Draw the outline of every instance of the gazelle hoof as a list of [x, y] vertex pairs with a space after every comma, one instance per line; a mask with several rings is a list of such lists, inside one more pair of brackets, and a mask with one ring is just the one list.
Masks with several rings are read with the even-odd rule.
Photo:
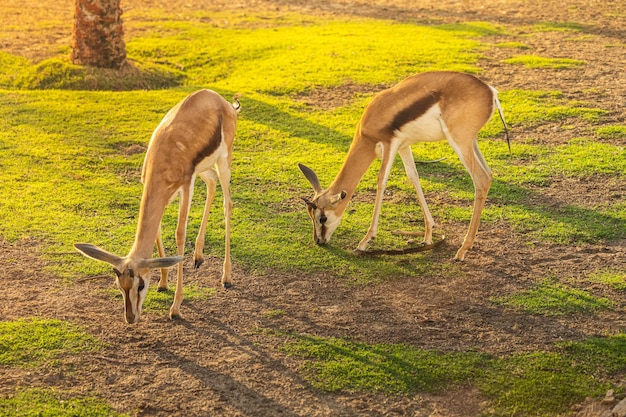
[[173, 321], [182, 319], [182, 315], [179, 313], [174, 313], [170, 312], [169, 315], [169, 319]]
[[169, 289], [166, 287], [158, 287], [157, 290], [157, 292], [165, 292]]
[[230, 282], [226, 282], [222, 283], [224, 289], [229, 289], [234, 285]]
[[197, 269], [203, 264], [204, 260], [205, 259], [199, 259], [195, 260], [194, 264], [194, 268]]

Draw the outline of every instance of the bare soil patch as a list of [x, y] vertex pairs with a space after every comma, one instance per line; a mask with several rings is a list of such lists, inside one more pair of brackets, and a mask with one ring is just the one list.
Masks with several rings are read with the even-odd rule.
[[[449, 351], [475, 349], [496, 354], [551, 349], [555, 342], [612, 334], [626, 329], [624, 310], [626, 295], [589, 284], [587, 289], [598, 295], [609, 295], [620, 303], [614, 310], [591, 315], [545, 317], [523, 314], [495, 305], [489, 298], [528, 288], [549, 274], [582, 279], [595, 271], [626, 269], [626, 241], [569, 246], [540, 243], [530, 244], [504, 224], [482, 224], [477, 243], [453, 279], [436, 274], [393, 280], [382, 284], [354, 287], [334, 279], [331, 273], [302, 276], [282, 273], [259, 275], [234, 267], [235, 287], [206, 300], [186, 301], [183, 305], [184, 320], [170, 322], [164, 314], [145, 314], [140, 325], [123, 325], [120, 301], [105, 293], [112, 283], [106, 279], [69, 284], [46, 272], [40, 244], [29, 239], [11, 244], [0, 241], [0, 280], [3, 286], [2, 320], [34, 316], [65, 319], [82, 326], [109, 345], [101, 353], [70, 358], [72, 367], [1, 371], [0, 396], [12, 393], [16, 386], [51, 386], [80, 393], [102, 395], [118, 410], [140, 416], [339, 416], [478, 416], [485, 399], [470, 388], [436, 394], [420, 394], [410, 398], [378, 395], [322, 392], [311, 387], [297, 371], [301, 363], [276, 349], [282, 341], [278, 336], [268, 337], [266, 329], [346, 338], [373, 343], [408, 343], [422, 348]], [[403, 0], [225, 2], [206, 0], [197, 2], [163, 1], [163, 8], [260, 8], [431, 22], [488, 21], [496, 23], [526, 25], [545, 22], [580, 23], [585, 26], [580, 36], [567, 32], [546, 32], [544, 36], [526, 36], [521, 28], [519, 35], [535, 55], [583, 59], [586, 65], [566, 70], [541, 70], [505, 65], [501, 61], [519, 52], [495, 46], [485, 54], [482, 77], [501, 90], [522, 89], [562, 90], [570, 99], [588, 102], [609, 112], [602, 124], [625, 124], [626, 77], [622, 68], [626, 59], [624, 20], [626, 2], [572, 0], [560, 1], [469, 1], [425, 0], [418, 2]], [[588, 181], [554, 178], [550, 186], [536, 190], [534, 203], [585, 206], [624, 197], [624, 185], [594, 177]], [[588, 134], [592, 126], [569, 120], [567, 130], [558, 125], [538, 126], [531, 132], [513, 131], [514, 138], [535, 135], [547, 143], [562, 143], [581, 134]], [[466, 224], [445, 223], [447, 242], [443, 247], [423, 255], [443, 264], [450, 263], [466, 229]], [[220, 260], [208, 258], [200, 270], [194, 270], [190, 260], [185, 264], [187, 282], [217, 288], [220, 274]], [[315, 91], [302, 99], [314, 106], [331, 107], [361, 91], [359, 86], [346, 86], [341, 92]], [[46, 50], [22, 38], [2, 40], [1, 49], [17, 51], [30, 58], [45, 56]], [[72, 3], [65, 0], [37, 13], [69, 13]], [[66, 27], [49, 37], [47, 45], [66, 43]], [[580, 413], [589, 416], [603, 408], [594, 402]], [[127, 0], [125, 7], [139, 7], [148, 0]], [[14, 20], [21, 16], [19, 2], [15, 2]], [[280, 315], [267, 314], [273, 311], [285, 311]]]

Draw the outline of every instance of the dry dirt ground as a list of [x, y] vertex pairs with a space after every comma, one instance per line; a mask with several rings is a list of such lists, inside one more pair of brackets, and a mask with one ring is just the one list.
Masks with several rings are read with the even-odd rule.
[[[183, 303], [184, 320], [171, 322], [162, 314], [146, 314], [139, 325], [122, 324], [121, 302], [101, 293], [112, 286], [112, 280], [89, 280], [68, 286], [46, 271], [40, 243], [28, 240], [11, 244], [0, 241], [0, 280], [3, 290], [2, 320], [35, 316], [65, 319], [84, 327], [109, 346], [98, 354], [72, 357], [74, 371], [58, 368], [2, 372], [0, 395], [8, 395], [18, 386], [47, 386], [104, 396], [117, 410], [140, 416], [345, 416], [370, 415], [453, 416], [464, 417], [478, 415], [486, 398], [470, 388], [435, 395], [421, 394], [410, 397], [321, 392], [311, 387], [297, 371], [301, 363], [276, 349], [282, 340], [259, 331], [265, 329], [347, 338], [367, 342], [409, 343], [417, 347], [447, 351], [475, 349], [498, 354], [551, 348], [555, 342], [625, 331], [625, 293], [609, 294], [621, 304], [613, 311], [583, 316], [545, 317], [520, 314], [497, 307], [487, 299], [526, 288], [549, 274], [582, 278], [595, 271], [626, 268], [626, 241], [616, 241], [578, 246], [563, 246], [541, 243], [530, 246], [515, 231], [502, 224], [482, 224], [477, 243], [459, 269], [459, 277], [418, 276], [377, 285], [349, 287], [325, 274], [305, 276], [284, 274], [255, 275], [234, 266], [235, 287], [211, 298]], [[567, 32], [551, 32], [523, 39], [537, 55], [583, 59], [587, 65], [565, 71], [528, 69], [501, 64], [516, 51], [495, 47], [485, 54], [482, 77], [500, 89], [555, 89], [609, 111], [606, 124], [626, 124], [625, 28], [626, 2], [620, 1], [562, 0], [515, 1], [383, 0], [333, 1], [328, 0], [225, 2], [206, 0], [193, 2], [161, 1], [166, 8], [249, 8], [351, 15], [429, 22], [483, 21], [517, 25], [544, 22], [574, 22], [586, 24], [585, 33], [595, 35], [594, 42], [582, 42]], [[533, 204], [557, 207], [573, 204], [587, 207], [625, 197], [625, 182], [608, 182], [592, 175], [587, 181], [555, 178], [549, 186], [535, 190]], [[581, 122], [566, 129], [554, 124], [536, 127], [531, 131], [513, 130], [514, 137], [533, 137], [548, 143], [558, 143], [589, 133]], [[441, 263], [449, 263], [465, 231], [466, 224], [446, 224], [447, 245], [425, 255]], [[185, 263], [187, 281], [215, 288], [219, 275], [220, 260], [209, 258], [200, 270], [194, 271], [189, 260]], [[322, 93], [305, 98], [314, 105], [331, 106], [335, 96]], [[597, 404], [572, 411], [588, 417], [601, 407]], [[2, 46], [30, 54], [20, 39]], [[139, 7], [148, 0], [123, 0], [122, 7]], [[47, 41], [54, 43], [65, 42], [61, 31]], [[602, 290], [590, 284], [588, 290], [603, 296]], [[68, 0], [55, 3], [54, 9], [71, 4]], [[285, 310], [283, 315], [273, 316], [267, 312]], [[622, 47], [606, 48], [621, 43]]]

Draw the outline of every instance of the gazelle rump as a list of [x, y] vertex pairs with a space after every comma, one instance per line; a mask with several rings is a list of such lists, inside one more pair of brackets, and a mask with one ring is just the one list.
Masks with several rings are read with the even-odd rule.
[[322, 188], [315, 172], [304, 165], [298, 164], [300, 169], [313, 188], [315, 194], [311, 200], [305, 199], [308, 213], [314, 224], [314, 241], [319, 244], [327, 244], [339, 224], [348, 203], [362, 177], [377, 156], [383, 158], [377, 181], [377, 189], [373, 216], [367, 233], [357, 246], [357, 250], [364, 251], [369, 241], [376, 236], [382, 202], [386, 185], [396, 153], [400, 155], [407, 175], [416, 190], [420, 206], [423, 212], [425, 226], [423, 243], [431, 245], [434, 222], [423, 194], [410, 145], [420, 142], [447, 140], [471, 176], [475, 190], [474, 206], [469, 228], [462, 245], [454, 258], [462, 261], [475, 240], [481, 215], [492, 180], [492, 174], [477, 145], [477, 134], [492, 116], [494, 108], [498, 110], [506, 131], [506, 125], [496, 90], [473, 75], [458, 72], [436, 71], [410, 76], [394, 86], [377, 94], [366, 108], [356, 129], [355, 135], [341, 169], [328, 189]]
[[[161, 268], [161, 276], [158, 286], [159, 291], [167, 289], [167, 268], [178, 264], [177, 279], [174, 300], [169, 312], [170, 319], [179, 317], [183, 294], [183, 257], [187, 223], [196, 176], [200, 176], [207, 186], [207, 196], [203, 217], [194, 252], [194, 265], [198, 268], [203, 261], [204, 238], [210, 207], [215, 194], [218, 178], [222, 188], [224, 200], [225, 234], [225, 256], [223, 266], [222, 285], [226, 288], [231, 287], [230, 232], [230, 219], [232, 208], [230, 185], [232, 152], [237, 116], [240, 106], [236, 96], [234, 104], [230, 104], [214, 91], [201, 90], [191, 94], [171, 109], [164, 117], [153, 133], [145, 157], [142, 173], [143, 192], [141, 200], [135, 240], [129, 254], [124, 257], [118, 256], [96, 246], [82, 243], [73, 246], [85, 256], [113, 265], [116, 276], [116, 283], [123, 295], [126, 322], [134, 323], [139, 320], [143, 302], [149, 286], [151, 268]], [[180, 195], [178, 222], [176, 231], [177, 257], [164, 257], [160, 223], [166, 207], [176, 195]], [[160, 258], [151, 258], [156, 241]]]

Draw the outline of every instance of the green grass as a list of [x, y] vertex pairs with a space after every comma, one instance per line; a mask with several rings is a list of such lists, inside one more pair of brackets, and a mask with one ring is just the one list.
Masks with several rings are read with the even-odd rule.
[[[12, 207], [0, 212], [0, 234], [9, 241], [29, 237], [47, 240], [50, 253], [71, 251], [73, 241], [92, 242], [123, 255], [132, 243], [141, 189], [139, 177], [143, 154], [126, 151], [135, 147], [145, 147], [151, 132], [168, 109], [199, 84], [212, 86], [228, 98], [236, 91], [245, 91], [237, 135], [233, 168], [233, 258], [252, 271], [284, 270], [326, 271], [331, 263], [335, 274], [356, 283], [427, 272], [430, 265], [426, 257], [417, 254], [403, 259], [362, 259], [350, 254], [368, 227], [372, 204], [355, 202], [333, 238], [333, 246], [321, 249], [312, 243], [308, 221], [299, 198], [312, 194], [295, 165], [302, 161], [317, 170], [324, 185], [330, 183], [344, 157], [360, 114], [373, 94], [357, 95], [337, 109], [311, 109], [292, 97], [318, 87], [331, 88], [347, 83], [390, 84], [407, 74], [427, 69], [446, 68], [473, 71], [481, 49], [480, 37], [504, 32], [485, 23], [427, 26], [370, 20], [312, 19], [298, 15], [233, 18], [223, 25], [157, 19], [139, 23], [147, 32], [128, 41], [129, 56], [142, 65], [158, 66], [179, 73], [182, 87], [166, 90], [115, 92], [79, 92], [68, 90], [27, 91], [9, 90], [0, 93], [0, 116], [5, 121], [0, 133], [0, 152], [4, 157], [0, 192], [0, 207]], [[513, 161], [502, 140], [490, 140], [502, 134], [502, 127], [495, 117], [481, 133], [482, 147], [498, 177], [490, 197], [506, 205], [484, 211], [488, 221], [510, 212], [513, 224], [524, 230], [542, 230], [542, 238], [559, 242], [620, 237], [602, 230], [588, 231], [582, 238], [568, 225], [580, 215], [575, 207], [555, 220], [552, 212], [527, 205], [524, 183], [544, 182], [553, 175], [583, 175], [590, 166], [613, 176], [621, 167], [616, 147], [609, 145], [585, 153], [606, 152], [608, 161], [581, 160], [587, 146], [572, 144], [556, 150], [568, 164], [551, 165], [552, 150], [517, 142], [513, 148]], [[446, 157], [446, 161], [421, 168], [425, 192], [445, 192], [462, 204], [430, 207], [440, 222], [469, 219], [473, 191], [469, 178], [450, 148], [444, 143], [419, 146], [414, 150], [418, 161]], [[500, 94], [510, 124], [529, 127], [547, 122], [575, 119], [596, 123], [605, 112], [586, 103], [568, 101], [557, 91], [511, 90]], [[388, 204], [384, 206], [381, 233], [375, 245], [400, 246], [403, 242], [386, 232], [421, 217], [420, 209]], [[106, 267], [82, 258], [62, 259], [54, 266], [55, 271], [69, 277], [79, 272], [95, 275]], [[223, 249], [222, 212], [216, 203], [207, 242], [210, 252], [220, 257]], [[415, 197], [398, 161], [388, 187], [409, 198]], [[169, 207], [163, 220], [166, 244], [172, 252], [177, 207]], [[205, 190], [198, 188], [188, 229], [191, 236], [197, 230]], [[377, 162], [365, 176], [357, 192], [374, 194]], [[603, 208], [618, 220], [609, 223], [608, 230], [620, 230], [623, 207]], [[388, 65], [365, 65], [367, 55], [374, 54]], [[20, 66], [31, 67], [18, 59], [7, 59], [7, 65]], [[379, 41], [393, 32], [391, 45]], [[583, 222], [597, 214], [591, 210], [583, 216]], [[217, 47], [229, 38], [229, 48]], [[207, 19], [203, 14], [189, 18]]]
[[18, 390], [14, 395], [3, 398], [0, 398], [0, 416], [3, 417], [82, 417], [111, 417], [124, 416], [127, 414], [121, 414], [114, 412], [108, 404], [102, 399], [95, 397], [86, 397], [67, 392], [62, 392], [50, 389], [35, 389], [31, 388]]
[[527, 45], [521, 42], [513, 41], [509, 41], [511, 42], [501, 42], [496, 44], [495, 46], [502, 48], [515, 49], [529, 49], [531, 48]]
[[596, 129], [596, 135], [601, 139], [621, 139], [626, 138], [626, 125], [610, 125], [608, 126], [603, 126]]
[[597, 283], [602, 284], [606, 286], [615, 290], [622, 291], [626, 290], [626, 271], [610, 270], [606, 270], [591, 274], [588, 278], [588, 280], [593, 283]]
[[595, 296], [584, 290], [568, 287], [562, 284], [556, 283], [552, 283], [547, 280], [540, 283], [533, 288], [521, 293], [494, 299], [494, 302], [519, 309], [531, 314], [536, 314], [550, 316], [554, 316], [572, 314], [593, 314], [599, 311], [611, 309], [614, 303], [609, 299]]
[[[144, 312], [158, 313], [167, 312], [171, 306], [174, 297], [174, 290], [172, 289], [162, 292], [158, 292], [155, 286], [149, 288], [149, 291], [144, 302], [143, 307]], [[184, 288], [184, 303], [196, 300], [211, 298], [217, 291], [217, 287], [199, 287], [195, 285], [186, 285]]]
[[292, 335], [293, 340], [284, 345], [282, 349], [291, 355], [311, 359], [305, 363], [304, 373], [315, 387], [329, 391], [378, 392], [409, 395], [416, 392], [438, 392], [454, 384], [461, 385], [478, 378], [488, 360], [485, 355], [471, 352], [465, 353], [445, 354], [417, 349], [407, 345], [398, 345], [390, 344], [372, 345], [347, 341], [340, 339]]
[[558, 58], [544, 57], [533, 55], [521, 55], [503, 61], [509, 64], [520, 64], [530, 68], [568, 69], [586, 64], [584, 61], [570, 58]]
[[5, 366], [36, 367], [47, 362], [60, 359], [65, 356], [85, 352], [96, 351], [103, 345], [81, 329], [59, 320], [47, 320], [34, 318], [5, 322], [0, 322], [0, 365]]
[[[31, 369], [63, 368], [66, 359], [75, 355], [88, 354], [97, 351], [103, 347], [103, 343], [93, 337], [80, 328], [62, 320], [31, 318], [12, 321], [0, 322], [0, 365], [4, 372], [11, 372], [12, 367]], [[119, 416], [102, 398], [44, 388], [22, 388], [18, 387], [14, 393], [0, 397], [0, 416], [20, 417], [41, 416], [51, 417], [60, 416]]]
[[556, 345], [552, 352], [532, 352], [506, 355], [497, 357], [476, 352], [459, 352], [449, 353], [424, 350], [402, 344], [367, 344], [332, 338], [323, 338], [300, 335], [290, 335], [290, 339], [282, 347], [287, 353], [303, 360], [302, 371], [309, 382], [319, 389], [330, 391], [375, 392], [409, 395], [421, 392], [438, 393], [455, 385], [474, 386], [486, 397], [490, 399], [489, 410], [482, 410], [490, 415], [549, 416], [568, 411], [572, 404], [581, 403], [587, 396], [601, 396], [610, 386], [609, 379], [623, 374], [626, 355], [626, 335], [619, 334], [614, 336], [588, 339], [581, 342], [569, 342]]

